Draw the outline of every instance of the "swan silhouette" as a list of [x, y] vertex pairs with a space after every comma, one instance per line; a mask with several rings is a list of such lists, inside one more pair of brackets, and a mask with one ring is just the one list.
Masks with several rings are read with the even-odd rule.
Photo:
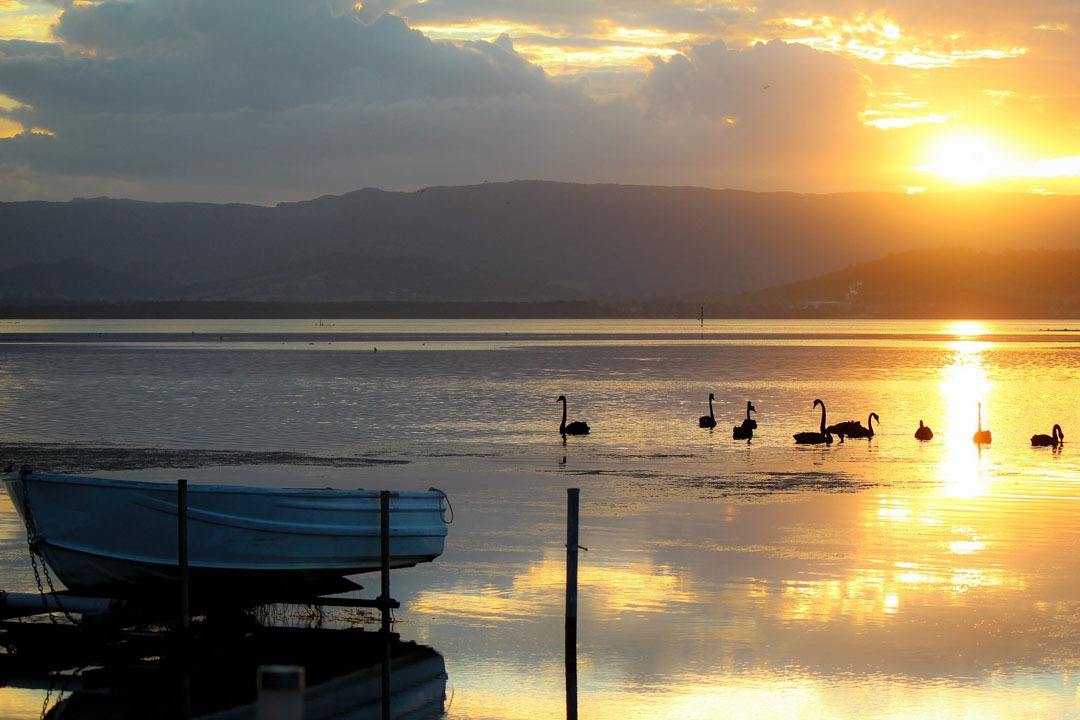
[[1034, 447], [1058, 447], [1064, 441], [1064, 435], [1059, 424], [1054, 424], [1051, 435], [1041, 434], [1036, 434], [1031, 437], [1031, 445]]
[[733, 426], [733, 439], [740, 440], [750, 440], [753, 436], [753, 432], [757, 427], [757, 422], [750, 417], [751, 412], [757, 412], [751, 401], [747, 401], [746, 413], [746, 417], [741, 424], [737, 426]]
[[716, 425], [716, 421], [714, 415], [713, 406], [714, 394], [710, 393], [708, 398], [709, 404], [709, 414], [701, 416], [699, 419], [699, 428], [713, 429]]
[[793, 437], [797, 444], [832, 444], [832, 435], [827, 431], [826, 424], [826, 408], [824, 402], [819, 399], [815, 399], [812, 406], [821, 406], [820, 432], [802, 432], [794, 434]]
[[842, 443], [845, 438], [868, 439], [872, 439], [875, 435], [873, 424], [875, 420], [880, 424], [880, 419], [876, 413], [872, 412], [868, 415], [867, 427], [863, 427], [859, 421], [851, 420], [839, 423], [829, 426], [826, 430], [828, 433], [838, 435]]
[[568, 424], [567, 421], [567, 401], [565, 395], [560, 395], [556, 401], [562, 403], [562, 419], [559, 428], [560, 434], [564, 436], [569, 435], [585, 435], [590, 433], [590, 427], [585, 421], [574, 421]]
[[928, 441], [933, 438], [934, 434], [931, 428], [924, 425], [922, 420], [920, 418], [919, 427], [915, 432], [914, 437], [921, 441]]
[[972, 438], [973, 442], [980, 445], [985, 444], [990, 444], [992, 441], [992, 435], [990, 430], [983, 430], [981, 423], [981, 402], [978, 405], [978, 427]]

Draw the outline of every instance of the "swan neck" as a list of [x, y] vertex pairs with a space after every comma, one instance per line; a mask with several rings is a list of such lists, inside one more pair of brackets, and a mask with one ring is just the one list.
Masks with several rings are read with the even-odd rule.
[[560, 432], [562, 432], [565, 428], [567, 417], [567, 403], [564, 398], [562, 401], [562, 417], [560, 425]]
[[826, 409], [823, 401], [821, 404], [821, 409], [820, 432], [825, 435], [826, 423]]

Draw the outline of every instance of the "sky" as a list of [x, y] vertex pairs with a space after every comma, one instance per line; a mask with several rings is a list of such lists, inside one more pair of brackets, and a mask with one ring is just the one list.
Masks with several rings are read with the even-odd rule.
[[969, 188], [1040, 193], [1080, 193], [1080, 2], [1073, 0], [891, 1], [870, 4], [851, 0], [408, 0], [0, 0], [0, 201], [96, 196], [273, 203], [372, 187], [393, 189], [525, 179], [677, 185], [801, 192], [880, 191], [919, 193]]

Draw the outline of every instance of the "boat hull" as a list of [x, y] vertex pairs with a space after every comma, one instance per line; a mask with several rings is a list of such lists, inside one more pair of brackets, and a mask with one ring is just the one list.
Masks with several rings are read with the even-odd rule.
[[[193, 484], [188, 486], [188, 557], [192, 591], [293, 595], [342, 591], [351, 585], [343, 577], [381, 569], [380, 500], [378, 491], [284, 489]], [[25, 523], [28, 503], [37, 532], [37, 548], [66, 588], [82, 594], [116, 597], [155, 592], [177, 582], [177, 493], [171, 484], [30, 473], [4, 476], [5, 487]], [[390, 567], [401, 568], [432, 560], [443, 552], [447, 528], [443, 521], [444, 497], [439, 491], [390, 493]]]

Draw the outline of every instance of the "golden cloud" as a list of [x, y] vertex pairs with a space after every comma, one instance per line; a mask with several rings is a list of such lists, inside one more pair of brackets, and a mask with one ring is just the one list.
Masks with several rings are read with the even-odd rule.
[[37, 2], [28, 3], [21, 0], [0, 0], [0, 40], [14, 40], [47, 41], [51, 40], [53, 27], [63, 11], [54, 5]]
[[950, 33], [946, 35], [918, 34], [904, 31], [898, 22], [885, 13], [859, 14], [850, 19], [842, 19], [829, 16], [805, 17], [783, 17], [768, 21], [766, 25], [777, 30], [785, 40], [872, 63], [894, 65], [916, 69], [951, 67], [978, 60], [998, 60], [1022, 56], [1029, 51], [1025, 46], [956, 48], [964, 38], [963, 33]]

